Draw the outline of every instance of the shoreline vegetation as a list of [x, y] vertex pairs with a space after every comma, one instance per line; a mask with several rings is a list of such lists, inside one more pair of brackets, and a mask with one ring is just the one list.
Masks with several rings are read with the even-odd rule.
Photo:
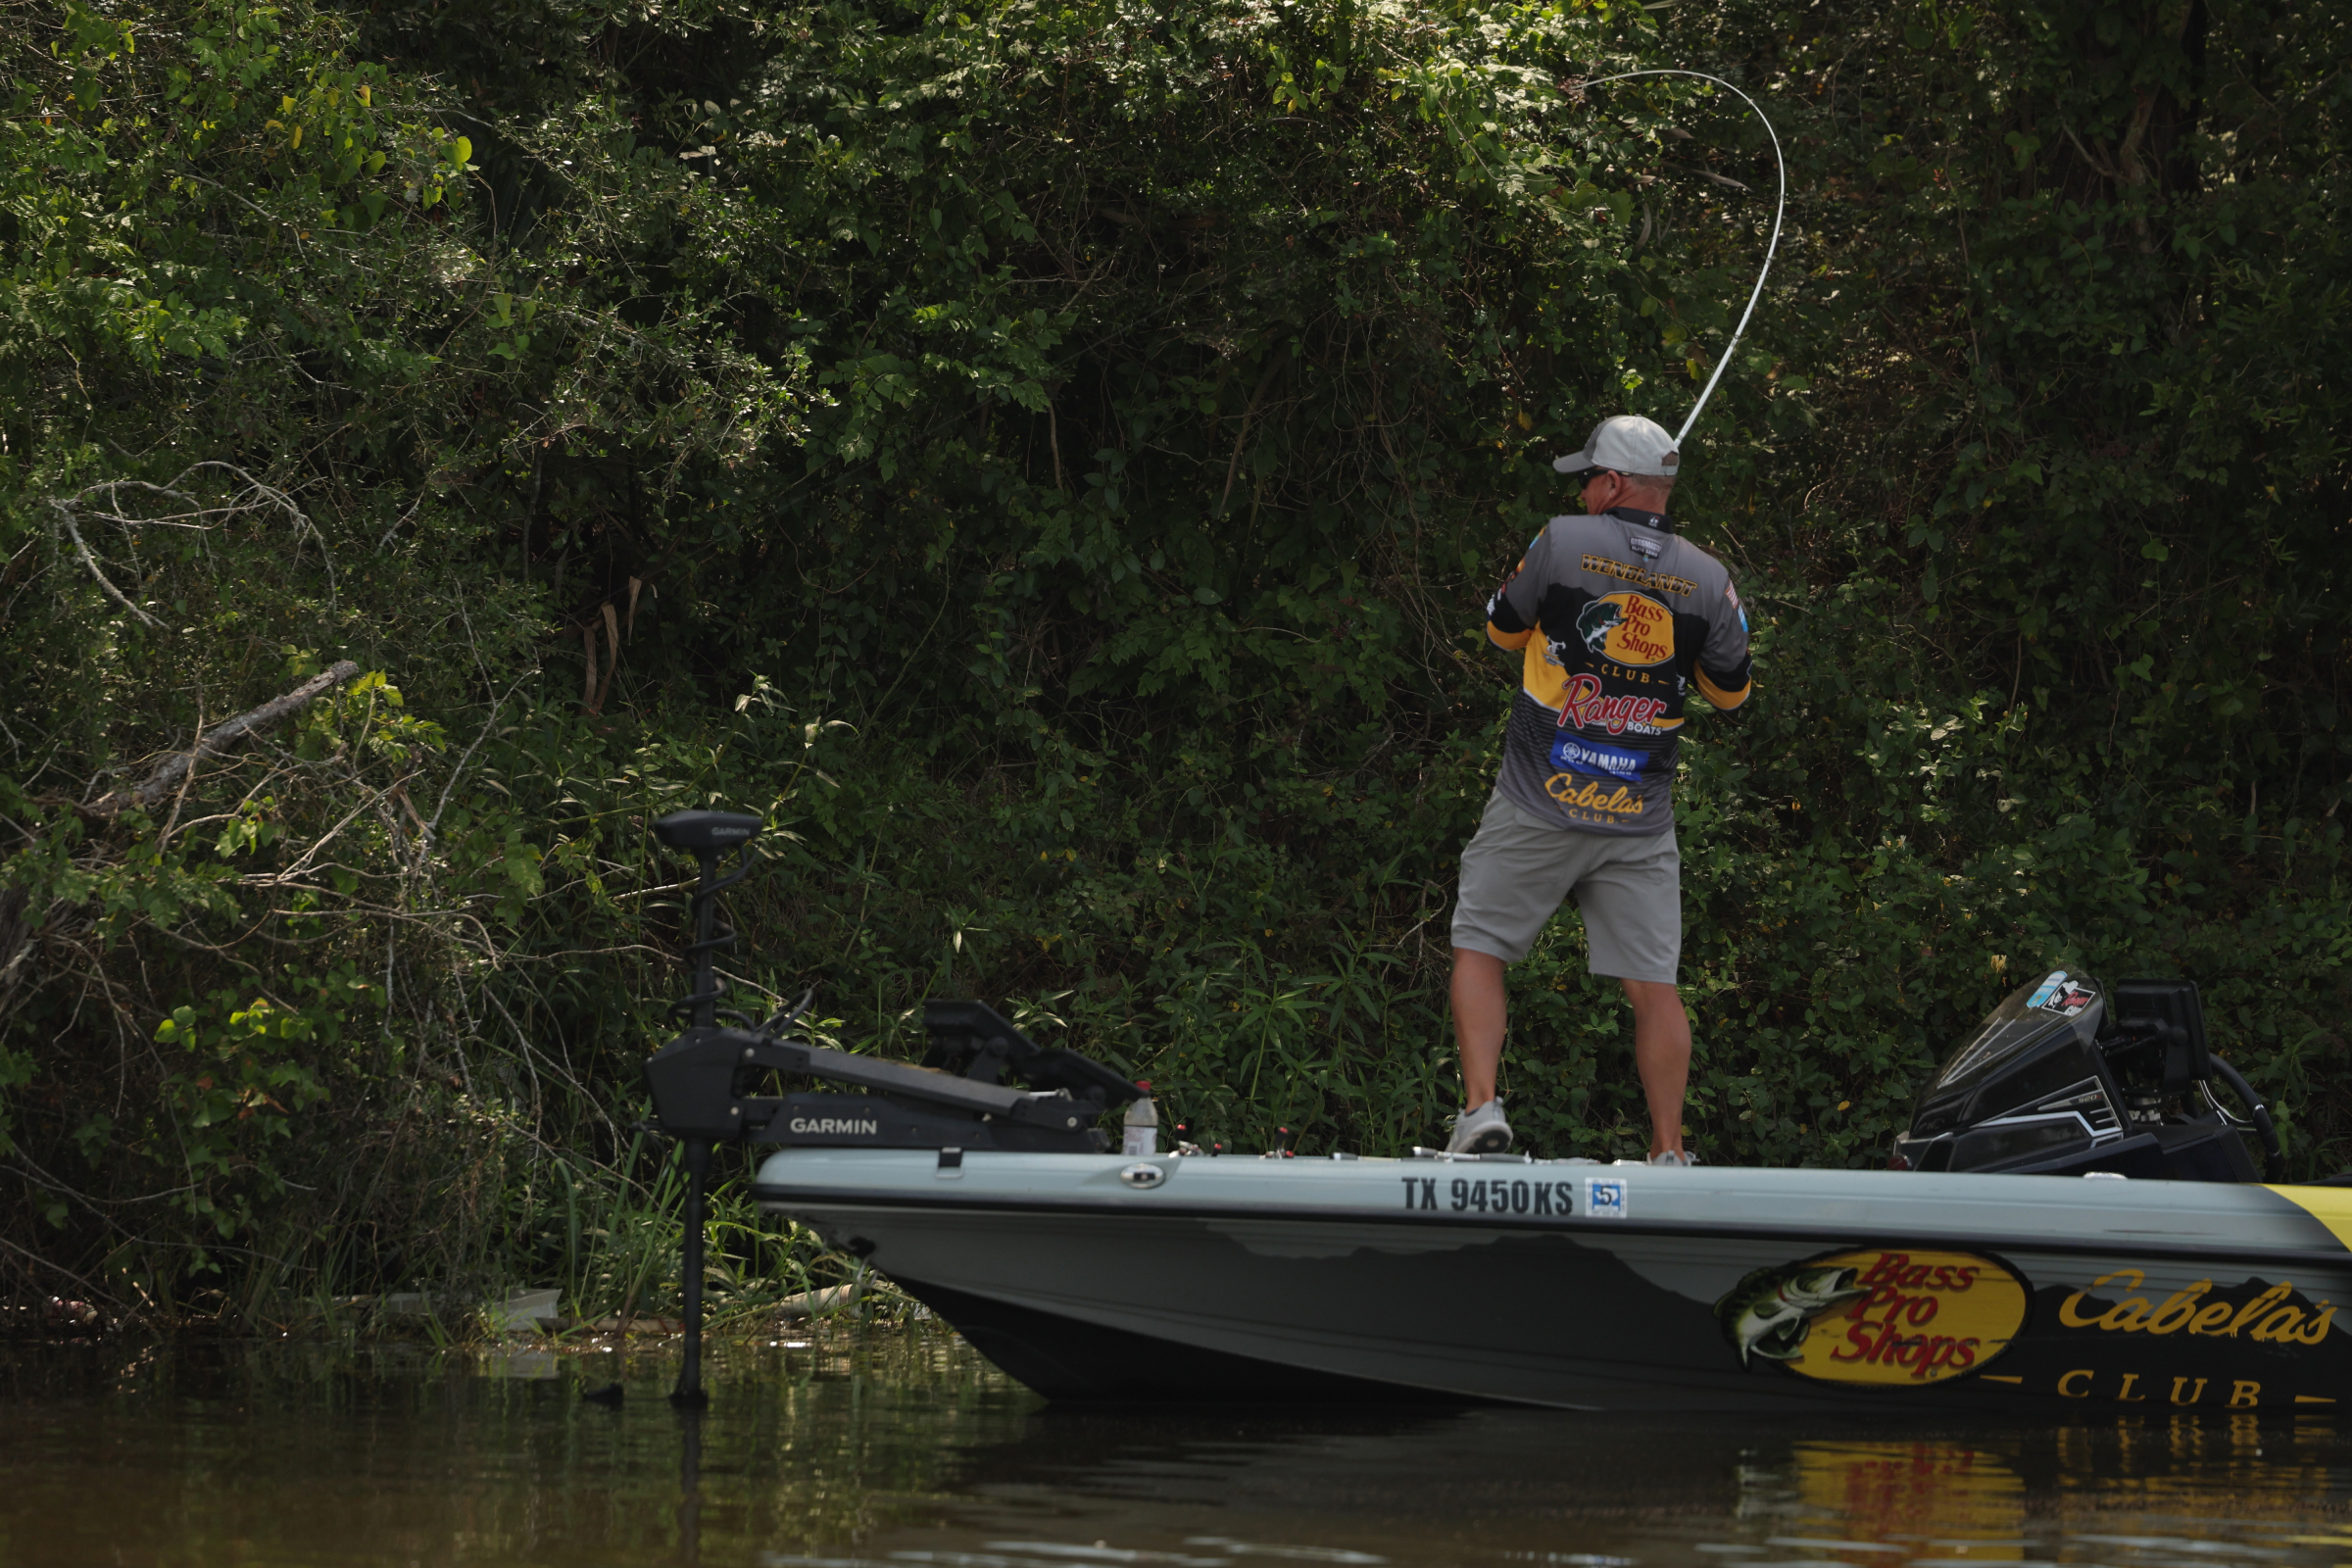
[[[110, 1314], [93, 1302], [60, 1298], [0, 1310], [0, 1344], [95, 1342], [132, 1335], [183, 1335], [401, 1343], [429, 1348], [583, 1352], [658, 1349], [683, 1340], [685, 1319], [656, 1311], [607, 1314], [590, 1320], [561, 1310], [524, 1316], [514, 1310], [520, 1299], [482, 1302], [419, 1291], [280, 1301], [276, 1315], [234, 1324], [201, 1311], [169, 1321], [150, 1313]], [[744, 1295], [705, 1317], [704, 1334], [709, 1341], [752, 1343], [772, 1335], [823, 1335], [876, 1326], [947, 1328], [929, 1309], [877, 1275], [858, 1272], [850, 1282], [777, 1297], [771, 1291]]]
[[[1378, 0], [607, 5], [71, 0], [2, 13], [0, 564], [0, 1306], [254, 1332], [318, 1301], [416, 1293], [472, 1303], [553, 1286], [578, 1320], [673, 1310], [679, 1184], [665, 1146], [643, 1135], [638, 1061], [668, 1033], [689, 867], [652, 844], [653, 817], [702, 804], [762, 813], [761, 872], [731, 895], [730, 985], [771, 1006], [813, 986], [825, 1043], [909, 1057], [924, 997], [965, 995], [1154, 1085], [1165, 1133], [1210, 1147], [1391, 1153], [1440, 1140], [1457, 1092], [1445, 999], [1452, 864], [1492, 783], [1513, 671], [1479, 636], [1480, 605], [1566, 492], [1547, 462], [1617, 411], [1678, 423], [1723, 349], [1772, 219], [1770, 150], [1739, 103], [1686, 79], [1579, 83], [1661, 64], [1717, 72], [1758, 96], [1789, 154], [1789, 228], [1767, 296], [1690, 444], [1679, 522], [1731, 566], [1756, 633], [1756, 699], [1690, 721], [1680, 779], [1693, 1147], [1714, 1163], [1877, 1165], [1929, 1069], [2002, 994], [2055, 967], [2197, 979], [2217, 1045], [2274, 1102], [2298, 1178], [2347, 1164], [2347, 636], [2352, 13], [2296, 0], [1882, 7], [1388, 4]], [[1627, 1011], [1565, 915], [1512, 976], [1504, 1095], [1533, 1152], [1616, 1157], [1643, 1147]], [[853, 1263], [753, 1211], [740, 1153], [713, 1193], [713, 1300], [724, 1315], [848, 1282]]]

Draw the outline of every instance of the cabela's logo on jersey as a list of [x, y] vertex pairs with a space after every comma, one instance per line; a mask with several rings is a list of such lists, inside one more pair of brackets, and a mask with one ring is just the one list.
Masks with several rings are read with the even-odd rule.
[[1591, 653], [1629, 667], [1654, 665], [1672, 658], [1674, 651], [1672, 616], [1660, 604], [1641, 594], [1617, 591], [1591, 602], [1580, 611], [1577, 623], [1579, 636]]
[[1563, 689], [1558, 727], [1599, 728], [1614, 736], [1629, 731], [1646, 734], [1679, 727], [1683, 720], [1661, 718], [1669, 705], [1662, 699], [1634, 696], [1605, 696], [1600, 678], [1589, 673], [1580, 673], [1568, 679]]
[[1545, 791], [1564, 808], [1600, 812], [1616, 818], [1639, 816], [1645, 812], [1647, 803], [1643, 796], [1622, 783], [1609, 790], [1598, 782], [1562, 772], [1553, 774], [1544, 784]]

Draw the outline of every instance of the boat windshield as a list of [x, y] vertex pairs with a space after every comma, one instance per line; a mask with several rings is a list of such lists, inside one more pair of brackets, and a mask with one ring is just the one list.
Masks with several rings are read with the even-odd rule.
[[2015, 990], [1985, 1020], [1977, 1036], [1951, 1056], [1928, 1091], [1932, 1095], [1954, 1089], [2056, 1032], [2095, 1025], [2099, 990], [2089, 978], [2057, 969], [2041, 980]]

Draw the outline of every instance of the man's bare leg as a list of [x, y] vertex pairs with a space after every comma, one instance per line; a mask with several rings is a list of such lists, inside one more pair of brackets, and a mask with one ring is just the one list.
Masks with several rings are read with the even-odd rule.
[[1476, 950], [1455, 948], [1450, 992], [1463, 1078], [1465, 1110], [1475, 1109], [1494, 1099], [1506, 1020], [1503, 959]]
[[[1675, 986], [1669, 983], [1620, 980], [1635, 1014], [1635, 1053], [1638, 1071], [1644, 1090], [1652, 1128], [1650, 1154], [1683, 1151], [1681, 1126], [1691, 1051], [1689, 1020]], [[1461, 955], [1457, 949], [1455, 973], [1456, 1014], [1460, 1017]], [[1464, 1044], [1465, 1064], [1470, 1051]]]

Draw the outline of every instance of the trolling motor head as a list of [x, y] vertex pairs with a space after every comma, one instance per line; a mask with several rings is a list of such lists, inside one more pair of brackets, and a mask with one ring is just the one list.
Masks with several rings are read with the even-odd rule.
[[[988, 1006], [977, 1002], [930, 1000], [923, 1012], [932, 1047], [925, 1068], [912, 1067], [783, 1036], [800, 1007], [761, 1021], [716, 1004], [727, 989], [712, 969], [715, 951], [733, 944], [737, 931], [715, 920], [717, 895], [751, 874], [749, 844], [763, 824], [757, 815], [701, 809], [671, 813], [652, 825], [663, 845], [698, 855], [703, 868], [693, 900], [695, 938], [687, 947], [694, 990], [670, 1010], [688, 1026], [643, 1067], [659, 1130], [683, 1140], [756, 1141], [839, 1147], [1002, 1149], [1094, 1152], [1104, 1145], [1093, 1122], [1141, 1094], [1121, 1073], [1073, 1052], [1041, 1048]], [[862, 1093], [814, 1092], [773, 1097], [756, 1092], [755, 1080], [776, 1071], [827, 1080]], [[742, 852], [742, 865], [721, 878], [717, 862], [730, 849]], [[1027, 1092], [999, 1083], [1007, 1074], [1028, 1084]]]
[[[696, 855], [702, 867], [693, 901], [695, 940], [687, 946], [695, 990], [672, 1009], [688, 1026], [642, 1064], [657, 1130], [677, 1140], [687, 1179], [681, 1269], [686, 1327], [683, 1362], [671, 1402], [690, 1409], [706, 1403], [700, 1381], [705, 1196], [714, 1145], [754, 1138], [772, 1143], [887, 1149], [938, 1149], [943, 1168], [968, 1149], [1102, 1153], [1108, 1142], [1091, 1123], [1142, 1092], [1113, 1070], [1071, 1052], [1042, 1050], [990, 1008], [973, 1002], [929, 1002], [925, 1014], [940, 1071], [856, 1054], [778, 1034], [807, 1004], [762, 1022], [715, 1005], [726, 989], [713, 973], [713, 952], [734, 942], [734, 928], [713, 926], [717, 894], [747, 878], [754, 866], [748, 846], [763, 824], [757, 815], [696, 808], [669, 814], [652, 824], [662, 845]], [[813, 1077], [858, 1091], [761, 1095], [756, 1081], [776, 1073]], [[731, 875], [717, 876], [718, 859], [732, 849], [743, 858]], [[1025, 1092], [996, 1082], [1005, 1068], [1037, 1087]]]
[[689, 809], [668, 814], [653, 823], [656, 837], [667, 847], [713, 858], [725, 850], [744, 847], [761, 829], [761, 818], [751, 814], [703, 809]]

